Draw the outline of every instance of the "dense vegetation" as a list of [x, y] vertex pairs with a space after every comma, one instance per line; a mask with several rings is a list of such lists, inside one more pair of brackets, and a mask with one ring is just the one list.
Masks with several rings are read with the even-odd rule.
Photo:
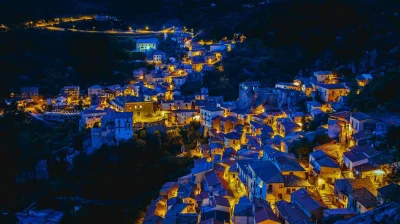
[[295, 141], [295, 142], [291, 147], [289, 151], [292, 153], [294, 153], [299, 160], [300, 161], [304, 164], [307, 164], [309, 160], [309, 155], [312, 151], [313, 153], [313, 148], [320, 145], [325, 144], [331, 141], [331, 140], [327, 134], [320, 133], [315, 135], [314, 139], [310, 142], [307, 138], [303, 138], [298, 141]]
[[378, 77], [364, 88], [363, 88], [359, 94], [357, 94], [356, 90], [353, 90], [350, 95], [350, 102], [352, 107], [355, 111], [374, 112], [378, 111], [387, 112], [400, 112], [400, 90], [398, 86], [400, 82], [400, 71], [394, 71], [388, 73], [383, 76]]
[[[176, 157], [181, 151], [182, 144], [188, 150], [194, 148], [198, 142], [205, 142], [198, 130], [200, 126], [196, 121], [184, 128], [168, 130], [164, 133], [157, 131], [149, 133], [144, 129], [136, 132], [132, 141], [122, 143], [118, 146], [104, 146], [89, 156], [83, 151], [71, 161], [67, 161], [68, 149], [82, 150], [83, 135], [76, 133], [77, 127], [71, 124], [56, 126], [45, 126], [41, 123], [37, 123], [24, 113], [13, 110], [6, 110], [5, 116], [0, 118], [1, 140], [8, 143], [2, 146], [1, 157], [3, 164], [13, 165], [7, 169], [3, 170], [5, 179], [10, 178], [8, 183], [14, 183], [8, 190], [14, 189], [12, 195], [6, 190], [1, 196], [1, 209], [15, 209], [19, 211], [33, 201], [38, 201], [46, 206], [46, 201], [59, 197], [78, 197], [97, 200], [107, 208], [109, 200], [117, 200], [116, 205], [110, 212], [116, 212], [111, 215], [107, 213], [92, 215], [105, 207], [87, 205], [80, 212], [68, 214], [67, 219], [73, 222], [79, 221], [84, 223], [104, 221], [108, 217], [115, 221], [120, 212], [126, 210], [125, 216], [120, 217], [120, 221], [135, 220], [140, 217], [152, 198], [156, 197], [160, 188], [165, 181], [175, 181], [179, 177], [189, 173], [193, 158], [187, 156]], [[39, 179], [34, 176], [20, 175], [24, 173], [35, 173], [35, 166], [39, 159], [47, 159], [49, 180]]]
[[38, 85], [40, 88], [40, 94], [57, 94], [64, 85], [74, 85], [79, 84], [82, 89], [94, 84], [110, 84], [121, 83], [132, 78], [132, 70], [140, 67], [144, 67], [145, 63], [135, 63], [130, 60], [143, 60], [146, 56], [142, 53], [136, 53], [130, 52], [135, 48], [134, 43], [134, 39], [130, 37], [110, 37], [103, 35], [93, 35], [70, 33], [28, 31], [24, 32], [14, 31], [0, 34], [3, 45], [0, 55], [0, 59], [1, 74], [9, 79], [5, 79], [0, 84], [0, 90], [1, 96], [6, 96], [13, 90], [18, 93], [19, 87], [33, 85]]
[[286, 81], [291, 81], [294, 76], [303, 68], [307, 66], [307, 60], [299, 49], [294, 48], [276, 47], [273, 48], [265, 45], [263, 42], [257, 39], [250, 39], [239, 45], [227, 55], [227, 58], [223, 61], [224, 71], [218, 71], [207, 74], [204, 79], [204, 85], [209, 87], [210, 94], [215, 95], [223, 95], [225, 100], [234, 100], [238, 98], [238, 87], [241, 82], [248, 80], [258, 80], [266, 86], [273, 87], [277, 82]]

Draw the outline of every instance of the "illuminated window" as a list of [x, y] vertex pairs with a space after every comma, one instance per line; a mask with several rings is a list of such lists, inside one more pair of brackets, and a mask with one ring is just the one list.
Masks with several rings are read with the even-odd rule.
[[135, 106], [135, 110], [137, 108], [136, 104]]
[[138, 106], [141, 108], [142, 108], [142, 105]]

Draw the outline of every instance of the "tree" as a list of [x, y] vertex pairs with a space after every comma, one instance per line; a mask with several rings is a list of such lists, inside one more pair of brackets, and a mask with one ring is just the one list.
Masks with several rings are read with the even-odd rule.
[[82, 151], [83, 149], [83, 137], [79, 134], [77, 134], [73, 136], [73, 138], [72, 145], [75, 150]]
[[130, 52], [130, 59], [133, 60], [145, 60], [146, 58], [146, 54], [142, 52]]
[[400, 149], [400, 127], [398, 126], [389, 126], [387, 130], [386, 137], [387, 143], [393, 147], [395, 147], [397, 150], [398, 152]]
[[181, 130], [179, 128], [175, 128], [177, 129], [168, 130], [166, 134], [167, 143], [170, 145], [177, 144], [182, 144], [182, 139]]
[[79, 100], [78, 105], [78, 110], [83, 110], [83, 101], [81, 100]]
[[301, 162], [307, 162], [309, 157], [309, 155], [312, 151], [313, 150], [312, 145], [308, 140], [306, 137], [295, 142], [291, 149], [297, 156]]
[[139, 139], [136, 141], [136, 145], [138, 150], [144, 152], [142, 151], [146, 151], [147, 147], [147, 144], [145, 140]]
[[384, 75], [386, 76], [377, 77], [364, 87], [359, 93], [354, 89], [350, 92], [349, 97], [349, 102], [352, 108], [353, 108], [357, 111], [373, 112], [378, 110], [385, 111], [391, 111], [396, 112], [400, 111], [400, 90], [396, 84], [396, 83], [400, 82], [400, 70], [395, 72], [389, 72]]
[[311, 125], [312, 121], [313, 120], [309, 117], [307, 116], [303, 116], [301, 117], [302, 129], [304, 131], [308, 131]]
[[331, 141], [330, 137], [326, 134], [316, 134], [316, 135], [313, 140], [313, 144], [314, 146], [319, 145], [325, 144], [330, 142]]
[[154, 131], [152, 135], [150, 137], [150, 142], [152, 146], [153, 144], [153, 147], [150, 147], [158, 150], [160, 150], [160, 149], [162, 145], [162, 135], [160, 131], [159, 130], [155, 130], [157, 131]]
[[146, 129], [144, 129], [140, 131], [139, 134], [139, 138], [143, 140], [145, 140], [147, 137], [147, 133]]
[[69, 162], [65, 161], [65, 157], [60, 158], [52, 157], [48, 162], [48, 170], [50, 178], [53, 179], [63, 178], [66, 176], [68, 167], [68, 163]]

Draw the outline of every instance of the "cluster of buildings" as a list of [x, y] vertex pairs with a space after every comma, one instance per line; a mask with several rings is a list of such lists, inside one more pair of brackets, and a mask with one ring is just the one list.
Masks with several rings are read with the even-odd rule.
[[[173, 127], [185, 125], [193, 121], [201, 121], [200, 108], [213, 107], [223, 102], [222, 96], [209, 96], [207, 87], [202, 88], [198, 93], [189, 96], [181, 94], [180, 89], [187, 81], [189, 76], [196, 77], [201, 80], [205, 71], [213, 71], [215, 63], [221, 61], [228, 51], [234, 47], [234, 41], [223, 40], [216, 44], [193, 41], [188, 33], [176, 29], [171, 39], [176, 41], [181, 48], [188, 49], [185, 57], [181, 60], [171, 57], [167, 57], [166, 53], [158, 50], [160, 40], [156, 38], [150, 38], [138, 39], [136, 43], [136, 51], [145, 52], [148, 56], [147, 62], [155, 64], [155, 69], [151, 71], [144, 68], [135, 69], [132, 73], [132, 80], [126, 85], [94, 85], [84, 90], [78, 86], [66, 86], [61, 89], [59, 95], [47, 98], [39, 95], [39, 87], [27, 87], [21, 88], [21, 94], [13, 94], [9, 103], [16, 101], [20, 108], [28, 111], [37, 118], [53, 122], [78, 122], [81, 130], [90, 129], [91, 135], [91, 140], [85, 147], [98, 148], [103, 144], [116, 144], [120, 141], [131, 139], [133, 130], [149, 126], [154, 127], [158, 126]], [[130, 129], [122, 128], [119, 124], [120, 119], [130, 123]]]
[[[369, 114], [349, 111], [346, 99], [352, 84], [343, 82], [339, 76], [327, 71], [314, 72], [312, 77], [297, 77], [290, 83], [279, 83], [273, 88], [263, 88], [257, 80], [241, 83], [239, 87], [239, 99], [234, 102], [225, 102], [221, 99], [204, 106], [198, 106], [202, 133], [208, 137], [208, 144], [199, 144], [191, 153], [200, 157], [195, 162], [191, 173], [178, 179], [178, 181], [165, 183], [160, 191], [158, 198], [152, 201], [142, 223], [311, 223], [332, 222], [356, 216], [374, 209], [387, 202], [400, 200], [394, 192], [400, 191], [400, 184], [390, 181], [388, 176], [393, 173], [400, 163], [391, 152], [379, 148], [379, 143], [383, 139], [388, 127], [392, 125], [400, 126], [400, 117], [396, 114]], [[307, 160], [299, 160], [293, 148], [297, 142], [306, 140], [312, 142], [317, 135], [329, 136], [330, 142], [314, 146]], [[305, 122], [323, 122], [315, 131], [308, 131], [304, 128]], [[371, 75], [364, 75], [356, 80], [361, 92], [364, 85], [359, 80], [372, 79]]]
[[[215, 63], [221, 61], [235, 45], [234, 41], [223, 40], [217, 43], [196, 42], [178, 31], [172, 38], [188, 50], [186, 56], [181, 60], [168, 56], [163, 52], [158, 51], [159, 41], [153, 38], [137, 40], [136, 51], [151, 53], [150, 62], [156, 64], [153, 72], [143, 68], [134, 70], [130, 84], [106, 86], [95, 85], [88, 88], [87, 95], [81, 94], [78, 86], [63, 87], [58, 98], [47, 100], [48, 104], [60, 109], [80, 106], [84, 108], [78, 115], [80, 129], [90, 129], [91, 140], [88, 147], [96, 149], [105, 144], [115, 144], [132, 138], [135, 129], [146, 127], [173, 127], [186, 125], [193, 121], [201, 122], [200, 132], [209, 139], [207, 144], [198, 143], [196, 149], [188, 153], [199, 156], [190, 174], [180, 178], [175, 182], [168, 182], [163, 185], [158, 198], [152, 201], [142, 223], [313, 223], [331, 219], [344, 219], [373, 209], [392, 199], [393, 191], [399, 191], [399, 183], [391, 183], [388, 177], [400, 163], [392, 154], [382, 150], [378, 147], [390, 125], [400, 126], [400, 116], [395, 114], [367, 114], [360, 112], [352, 112], [347, 100], [350, 89], [355, 88], [359, 91], [374, 78], [368, 74], [357, 75], [356, 82], [345, 82], [343, 78], [330, 71], [317, 71], [308, 77], [297, 77], [290, 83], [277, 83], [274, 88], [265, 88], [257, 81], [242, 82], [239, 87], [239, 97], [237, 101], [225, 102], [222, 96], [210, 96], [205, 86], [193, 95], [182, 95], [179, 88], [188, 81], [189, 76], [202, 78], [203, 73], [218, 68]], [[315, 145], [307, 159], [299, 160], [292, 148], [300, 141], [313, 141], [317, 135], [328, 135], [330, 140], [327, 144]], [[23, 100], [39, 101], [38, 87], [21, 88], [21, 96]], [[309, 132], [306, 125], [312, 122], [319, 127]]]

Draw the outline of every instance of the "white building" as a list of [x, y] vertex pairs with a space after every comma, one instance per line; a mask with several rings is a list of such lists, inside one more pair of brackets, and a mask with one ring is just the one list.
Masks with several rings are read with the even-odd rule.
[[183, 85], [184, 84], [185, 84], [187, 77], [188, 76], [175, 76], [177, 77], [172, 77], [172, 83], [173, 83], [175, 87], [179, 87]]
[[104, 110], [94, 110], [86, 109], [88, 110], [83, 110], [81, 113], [80, 127], [81, 129], [86, 128], [93, 128], [93, 125], [97, 122], [101, 123], [100, 122], [102, 117], [108, 113]]
[[118, 142], [128, 140], [132, 138], [133, 134], [133, 112], [112, 112], [114, 113], [109, 113], [105, 115], [101, 118], [101, 128], [92, 128], [91, 131], [92, 143], [92, 147], [96, 148], [100, 148], [103, 144], [107, 144], [111, 145], [114, 144], [118, 144]]
[[95, 96], [103, 96], [104, 93], [103, 88], [104, 87], [97, 85], [95, 85], [88, 88], [88, 96], [92, 97]]
[[207, 107], [203, 108], [200, 108], [200, 114], [202, 121], [202, 125], [208, 128], [211, 128], [212, 126], [212, 121], [215, 117], [219, 116], [223, 116], [224, 112], [224, 111], [222, 108], [216, 107], [213, 108]]
[[55, 105], [53, 106], [58, 107], [63, 107], [68, 105], [68, 99], [66, 97], [62, 96], [58, 96], [55, 100]]
[[350, 90], [343, 84], [325, 84], [319, 83], [317, 86], [318, 93], [322, 101], [327, 102], [338, 102], [341, 96], [346, 96], [349, 94]]
[[361, 131], [365, 130], [369, 130], [377, 132], [385, 132], [386, 126], [381, 120], [375, 118], [361, 112], [357, 112], [352, 114], [350, 118], [351, 132], [353, 134], [358, 133]]
[[317, 82], [321, 82], [321, 83], [325, 81], [327, 79], [334, 76], [332, 73], [332, 71], [318, 71], [314, 72], [314, 77], [316, 78]]
[[228, 51], [231, 49], [228, 49], [228, 46], [224, 44], [211, 44], [210, 47], [210, 52], [217, 52], [224, 51]]
[[193, 71], [193, 65], [190, 63], [183, 63], [183, 68], [186, 73], [192, 73]]
[[136, 42], [136, 51], [139, 52], [147, 52], [153, 50], [157, 50], [159, 43], [158, 39], [156, 38], [146, 38], [144, 39], [137, 39]]
[[166, 53], [161, 51], [156, 51], [153, 55], [153, 61], [156, 63], [163, 63], [161, 62], [165, 61], [166, 57]]

